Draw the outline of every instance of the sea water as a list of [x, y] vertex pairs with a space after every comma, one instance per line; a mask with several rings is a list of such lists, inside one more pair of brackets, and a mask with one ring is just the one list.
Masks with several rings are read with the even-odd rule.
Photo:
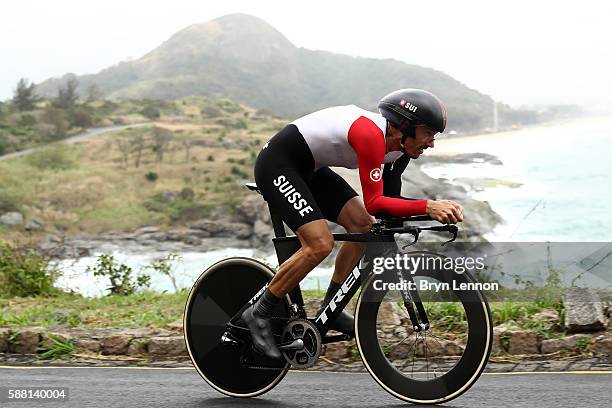
[[[494, 210], [504, 219], [504, 223], [486, 238], [493, 241], [572, 242], [596, 241], [605, 242], [612, 240], [612, 117], [590, 121], [584, 120], [578, 122], [535, 128], [502, 137], [491, 136], [490, 141], [485, 137], [475, 138], [472, 145], [466, 137], [466, 142], [449, 146], [449, 150], [465, 153], [481, 152], [492, 154], [501, 159], [503, 166], [484, 163], [443, 165], [437, 164], [424, 165], [423, 170], [432, 177], [452, 180], [461, 177], [481, 178], [486, 177], [521, 183], [518, 188], [500, 186], [471, 193], [475, 199], [488, 201]], [[441, 142], [442, 151], [446, 150]]]

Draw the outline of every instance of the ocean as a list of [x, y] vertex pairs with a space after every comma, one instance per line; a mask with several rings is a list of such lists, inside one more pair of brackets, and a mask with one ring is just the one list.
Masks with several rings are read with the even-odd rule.
[[607, 242], [612, 241], [612, 116], [604, 119], [582, 120], [567, 124], [559, 124], [507, 133], [503, 136], [465, 138], [459, 144], [449, 140], [440, 142], [433, 152], [490, 153], [501, 159], [503, 166], [483, 163], [443, 165], [427, 164], [422, 168], [429, 176], [451, 180], [463, 177], [474, 178], [486, 177], [521, 183], [519, 188], [500, 186], [472, 192], [474, 199], [488, 201], [494, 210], [500, 214], [506, 222], [486, 237], [491, 241], [572, 242]]

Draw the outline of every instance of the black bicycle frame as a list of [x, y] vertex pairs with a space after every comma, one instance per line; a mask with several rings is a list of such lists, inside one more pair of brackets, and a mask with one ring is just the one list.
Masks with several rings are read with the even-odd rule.
[[[332, 234], [335, 241], [393, 244], [385, 249], [384, 253], [397, 253], [398, 247], [394, 237], [394, 233], [411, 233], [417, 241], [421, 230], [445, 231], [454, 233], [454, 237], [449, 242], [456, 238], [457, 230], [455, 226], [440, 226], [419, 228], [403, 226], [403, 220], [426, 221], [430, 218], [421, 216], [398, 219], [391, 218], [392, 222], [366, 233], [338, 233]], [[367, 280], [372, 270], [365, 266], [354, 268], [320, 314], [313, 320], [323, 338], [325, 343], [350, 339], [348, 335], [326, 336], [329, 326], [346, 306], [358, 290], [362, 282]], [[275, 237], [273, 241], [279, 264], [283, 263], [302, 247], [297, 236], [286, 236], [282, 219], [278, 213], [268, 205]], [[418, 331], [429, 329], [429, 321], [417, 291], [405, 290], [400, 291], [414, 330]], [[298, 284], [289, 294], [293, 307], [292, 313], [297, 316], [307, 317], [303, 308], [304, 302], [300, 286]], [[230, 325], [235, 326], [243, 311], [261, 296], [268, 284], [266, 284], [230, 321]], [[369, 260], [374, 258], [375, 252], [370, 246], [366, 246], [366, 250], [361, 259], [366, 261], [366, 265], [370, 264]], [[399, 280], [412, 281], [412, 276], [404, 276], [403, 271], [396, 270]], [[253, 190], [257, 190], [253, 186], [249, 186]], [[381, 256], [380, 251], [375, 254]]]

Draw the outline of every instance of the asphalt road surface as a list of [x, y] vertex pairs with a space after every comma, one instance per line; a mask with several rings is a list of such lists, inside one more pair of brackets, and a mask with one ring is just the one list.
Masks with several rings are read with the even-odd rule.
[[[388, 394], [366, 374], [356, 373], [304, 372], [290, 372], [276, 388], [264, 395], [253, 399], [239, 399], [223, 396], [207, 385], [193, 369], [101, 368], [14, 368], [2, 367], [0, 371], [0, 387], [67, 387], [69, 391], [69, 401], [40, 403], [30, 402], [18, 402], [0, 403], [1, 406], [30, 407], [192, 407], [204, 408], [241, 406], [251, 407], [396, 407], [409, 405]], [[606, 372], [510, 374], [484, 374], [473, 387], [462, 396], [443, 406], [449, 407], [536, 407], [540, 408], [551, 407], [612, 407], [612, 371]]]

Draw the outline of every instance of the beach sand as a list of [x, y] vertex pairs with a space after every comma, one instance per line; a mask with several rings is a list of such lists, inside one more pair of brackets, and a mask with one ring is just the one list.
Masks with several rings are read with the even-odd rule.
[[488, 146], [490, 148], [485, 150], [499, 150], [494, 147], [498, 145], [500, 149], [512, 140], [518, 141], [526, 137], [535, 137], [543, 131], [549, 132], [557, 128], [567, 129], [568, 127], [577, 128], [584, 126], [600, 125], [607, 122], [612, 122], [612, 116], [602, 116], [592, 117], [588, 116], [577, 119], [555, 122], [532, 126], [514, 130], [510, 130], [493, 133], [488, 133], [466, 136], [438, 136], [435, 142], [435, 148], [427, 151], [426, 155], [449, 155], [468, 152], [479, 152], [478, 146]]

